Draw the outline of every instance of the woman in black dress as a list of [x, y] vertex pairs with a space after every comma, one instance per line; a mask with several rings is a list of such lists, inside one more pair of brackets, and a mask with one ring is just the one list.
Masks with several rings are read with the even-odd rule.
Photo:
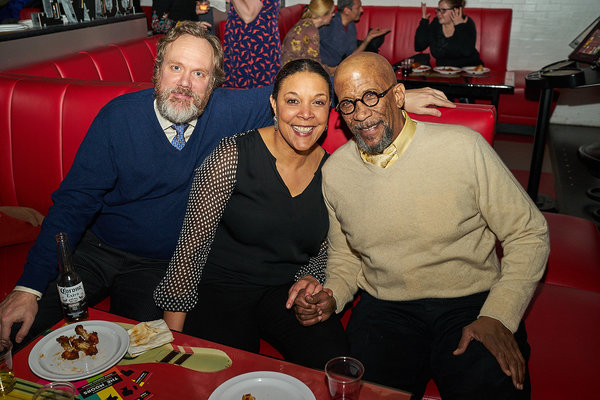
[[259, 339], [266, 339], [289, 361], [321, 369], [330, 358], [346, 353], [345, 335], [339, 319], [335, 318], [308, 328], [298, 324], [293, 310], [286, 308], [290, 289], [294, 284], [318, 288], [324, 279], [328, 217], [321, 193], [321, 168], [328, 155], [317, 142], [327, 126], [331, 102], [331, 82], [328, 74], [319, 63], [311, 60], [294, 60], [284, 66], [275, 79], [271, 102], [274, 113], [274, 126], [246, 132], [224, 139], [196, 172], [179, 241], [165, 277], [154, 293], [157, 305], [165, 311], [164, 318], [171, 329], [253, 352], [259, 352]]
[[479, 53], [475, 47], [476, 41], [476, 30], [475, 25], [471, 19], [463, 13], [466, 0], [440, 0], [435, 11], [437, 16], [429, 23], [430, 16], [425, 3], [421, 3], [422, 13], [422, 18], [416, 32], [415, 39], [415, 50], [420, 52], [429, 47], [431, 54], [436, 60], [437, 66], [447, 66], [462, 67], [483, 65]]

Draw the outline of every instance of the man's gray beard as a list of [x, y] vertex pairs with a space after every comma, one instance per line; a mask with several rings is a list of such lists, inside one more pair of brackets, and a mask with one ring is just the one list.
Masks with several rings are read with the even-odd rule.
[[385, 149], [394, 141], [393, 132], [387, 123], [383, 123], [384, 133], [380, 142], [373, 146], [369, 146], [360, 135], [357, 128], [355, 126], [352, 130], [357, 144], [360, 149], [369, 154], [382, 154]]
[[[187, 123], [197, 118], [203, 113], [206, 103], [202, 98], [190, 89], [185, 89], [176, 87], [159, 91], [157, 87], [155, 91], [158, 111], [164, 118], [175, 124], [180, 124]], [[179, 99], [171, 100], [169, 97], [171, 93], [178, 93], [193, 97], [191, 102]], [[189, 103], [182, 107], [176, 107], [174, 103], [179, 103], [180, 105], [184, 102]], [[205, 98], [209, 97], [211, 93], [206, 93]]]

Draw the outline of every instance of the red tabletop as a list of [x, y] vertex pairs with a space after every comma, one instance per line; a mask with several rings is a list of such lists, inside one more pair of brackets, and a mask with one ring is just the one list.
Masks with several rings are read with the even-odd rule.
[[[311, 390], [318, 400], [325, 400], [330, 399], [326, 383], [324, 371], [309, 368], [272, 358], [244, 351], [176, 332], [172, 332], [175, 339], [173, 345], [214, 348], [224, 351], [232, 361], [232, 366], [221, 371], [215, 372], [199, 372], [175, 365], [158, 363], [139, 364], [140, 367], [153, 373], [143, 388], [150, 392], [158, 399], [181, 399], [186, 398], [207, 399], [218, 386], [229, 379], [238, 375], [255, 371], [273, 371], [288, 374], [304, 382]], [[364, 382], [361, 391], [360, 400], [391, 399], [406, 400], [410, 399], [410, 394], [378, 385]], [[34, 382], [41, 381], [30, 369], [28, 363], [28, 355], [38, 339], [13, 355], [14, 371], [16, 376]], [[137, 323], [135, 321], [102, 311], [90, 308], [90, 320], [101, 320], [114, 322]], [[62, 326], [62, 322], [55, 327]]]

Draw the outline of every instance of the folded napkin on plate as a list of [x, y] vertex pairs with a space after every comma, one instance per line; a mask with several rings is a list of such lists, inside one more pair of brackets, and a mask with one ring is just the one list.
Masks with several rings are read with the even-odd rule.
[[161, 319], [153, 321], [141, 322], [128, 330], [129, 338], [129, 353], [133, 358], [146, 351], [163, 345], [172, 342], [174, 338], [165, 321]]

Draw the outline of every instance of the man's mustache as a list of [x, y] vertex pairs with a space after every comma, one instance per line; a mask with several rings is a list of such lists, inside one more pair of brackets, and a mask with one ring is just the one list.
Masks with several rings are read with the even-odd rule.
[[198, 96], [189, 88], [179, 87], [176, 87], [167, 89], [165, 94], [169, 95], [170, 94], [179, 94], [184, 95], [190, 97], [196, 98]]

